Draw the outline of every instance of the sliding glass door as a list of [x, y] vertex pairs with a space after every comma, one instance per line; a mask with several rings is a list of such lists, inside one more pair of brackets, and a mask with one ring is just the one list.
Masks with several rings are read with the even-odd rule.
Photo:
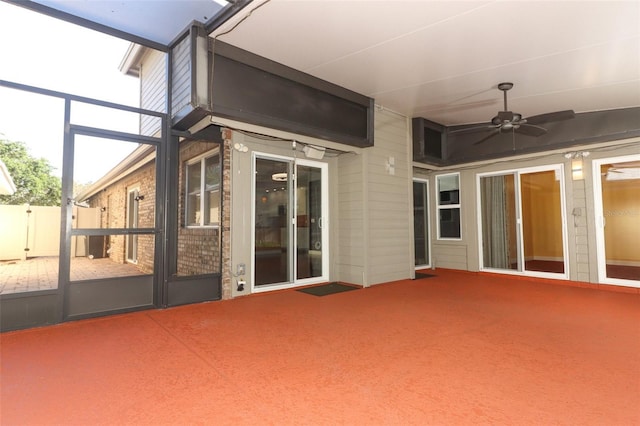
[[594, 161], [596, 228], [599, 280], [603, 283], [640, 287], [640, 218], [640, 156], [627, 156]]
[[479, 176], [480, 231], [481, 263], [483, 269], [528, 273], [541, 276], [549, 274], [566, 276], [564, 213], [562, 190], [562, 175], [560, 167], [551, 169], [531, 169]]
[[327, 230], [327, 164], [323, 163], [297, 159], [256, 155], [254, 164], [255, 170], [254, 193], [254, 236], [253, 240], [254, 262], [254, 284], [257, 290], [261, 288], [284, 288], [302, 284], [325, 281], [328, 279]]

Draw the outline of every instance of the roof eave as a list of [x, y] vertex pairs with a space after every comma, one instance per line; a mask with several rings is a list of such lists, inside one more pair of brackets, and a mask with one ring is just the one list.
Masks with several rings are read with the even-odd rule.
[[140, 73], [141, 60], [148, 48], [141, 45], [135, 43], [131, 43], [128, 48], [119, 66], [119, 70], [126, 75], [135, 77], [139, 77]]

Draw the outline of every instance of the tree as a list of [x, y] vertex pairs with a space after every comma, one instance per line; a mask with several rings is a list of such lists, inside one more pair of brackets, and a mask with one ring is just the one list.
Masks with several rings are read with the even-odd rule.
[[53, 169], [48, 160], [31, 156], [25, 143], [0, 139], [0, 158], [5, 164], [16, 186], [16, 192], [11, 195], [0, 196], [0, 204], [9, 204], [16, 205], [28, 203], [32, 205], [49, 206], [60, 206], [61, 198], [61, 179], [51, 174]]

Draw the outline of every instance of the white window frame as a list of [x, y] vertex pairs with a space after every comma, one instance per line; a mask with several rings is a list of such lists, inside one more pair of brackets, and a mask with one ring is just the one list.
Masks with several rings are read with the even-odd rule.
[[[462, 219], [461, 196], [462, 195], [460, 173], [456, 172], [457, 173], [451, 173], [439, 175], [436, 176], [435, 188], [436, 196], [436, 214], [437, 236], [437, 240], [450, 241], [462, 241]], [[442, 237], [441, 233], [440, 214], [442, 210], [453, 210], [455, 209], [459, 210], [460, 215], [459, 228], [460, 237]], [[452, 176], [458, 176], [458, 204], [452, 204], [440, 205], [440, 179]]]
[[[218, 148], [199, 155], [185, 162], [184, 173], [185, 190], [184, 205], [184, 222], [185, 228], [197, 229], [206, 228], [220, 228], [220, 223], [219, 221], [212, 224], [204, 224], [205, 198], [206, 189], [205, 186], [206, 172], [205, 168], [206, 160], [217, 155], [219, 156], [219, 149]], [[200, 212], [201, 212], [199, 224], [188, 224], [189, 213], [188, 209], [189, 205], [189, 168], [198, 163], [200, 163], [201, 170], [200, 181]], [[214, 190], [220, 194], [222, 181], [222, 172], [220, 175], [220, 182]]]

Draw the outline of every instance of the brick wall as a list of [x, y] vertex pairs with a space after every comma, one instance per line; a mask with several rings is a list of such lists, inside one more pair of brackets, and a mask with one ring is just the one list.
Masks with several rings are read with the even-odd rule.
[[[93, 196], [89, 201], [90, 207], [107, 208], [101, 215], [101, 228], [127, 228], [127, 201], [128, 191], [133, 188], [138, 188], [139, 192], [144, 198], [138, 202], [138, 228], [154, 228], [155, 214], [155, 162], [152, 161], [144, 166], [114, 183]], [[145, 273], [152, 273], [154, 265], [154, 235], [138, 235], [137, 265]], [[117, 263], [126, 263], [126, 235], [110, 235], [107, 242], [108, 256]]]
[[[189, 228], [185, 227], [186, 164], [189, 160], [218, 148], [218, 144], [204, 141], [190, 141], [181, 143], [180, 152], [180, 167], [178, 173], [178, 228], [176, 270], [177, 275], [186, 276], [221, 272], [220, 228]], [[90, 207], [107, 207], [101, 215], [101, 228], [127, 228], [127, 201], [128, 191], [136, 186], [144, 199], [139, 201], [139, 227], [154, 227], [155, 213], [155, 163], [153, 161], [119, 180], [92, 197], [89, 201]], [[230, 142], [226, 141], [224, 149], [223, 180], [222, 184], [224, 195], [222, 212], [225, 216], [222, 220], [224, 232], [228, 233], [230, 228], [230, 214], [228, 206], [230, 199], [230, 165], [229, 158]], [[146, 273], [152, 273], [154, 264], [154, 235], [138, 235], [138, 266]], [[110, 235], [108, 239], [109, 256], [114, 262], [126, 263], [126, 237], [121, 235]], [[230, 297], [230, 278], [223, 293]], [[229, 259], [228, 241], [225, 259]]]
[[194, 275], [220, 272], [220, 232], [218, 228], [186, 228], [185, 223], [186, 176], [186, 163], [193, 158], [217, 148], [218, 144], [209, 142], [197, 141], [190, 141], [181, 143], [180, 152], [180, 166], [178, 176], [179, 193], [178, 206], [179, 227], [178, 232], [178, 255], [176, 261], [177, 275]]

